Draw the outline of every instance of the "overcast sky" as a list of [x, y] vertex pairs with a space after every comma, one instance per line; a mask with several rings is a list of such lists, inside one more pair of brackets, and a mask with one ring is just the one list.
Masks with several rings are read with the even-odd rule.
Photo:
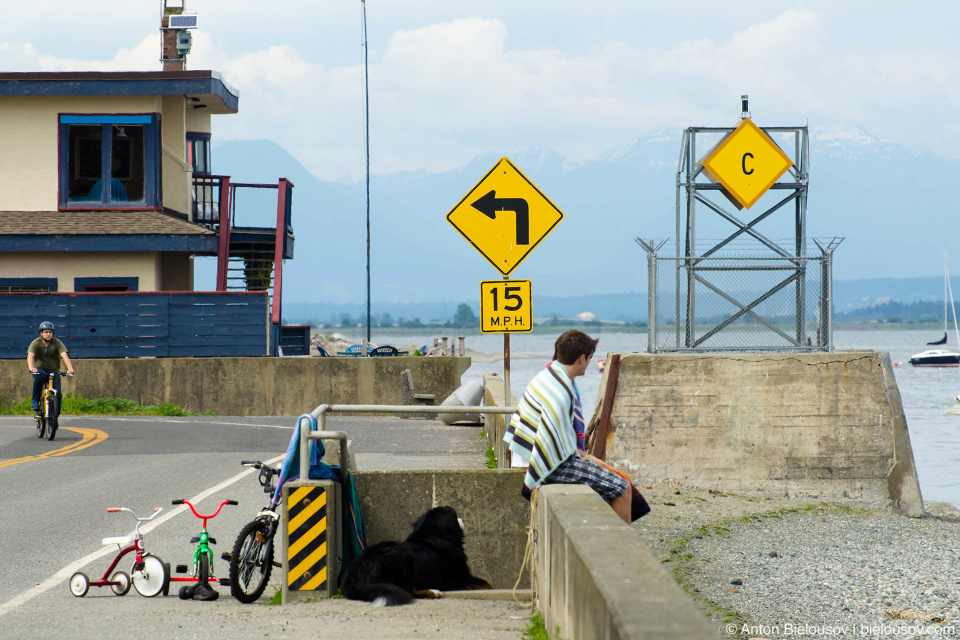
[[[746, 0], [654, 4], [639, 0], [482, 0], [368, 0], [371, 172], [451, 169], [486, 151], [506, 155], [519, 149], [550, 148], [576, 163], [663, 129], [679, 134], [686, 125], [733, 126], [739, 115], [739, 95], [750, 94], [753, 120], [762, 126], [795, 126], [808, 122], [815, 133], [875, 137], [960, 157], [958, 6], [946, 2], [812, 1], [799, 4]], [[363, 177], [363, 85], [362, 6], [360, 0], [183, 0], [200, 18], [187, 68], [219, 70], [240, 93], [240, 114], [214, 118], [214, 140], [267, 138], [278, 142], [318, 176], [330, 180]], [[0, 71], [159, 70], [159, 0], [40, 0], [4, 4], [0, 26]]]

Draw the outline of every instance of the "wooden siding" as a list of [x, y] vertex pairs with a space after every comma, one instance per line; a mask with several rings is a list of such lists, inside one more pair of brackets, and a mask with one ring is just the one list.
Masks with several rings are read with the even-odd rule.
[[281, 327], [280, 344], [284, 356], [310, 355], [310, 325], [285, 325]]
[[268, 318], [268, 300], [265, 292], [188, 293], [78, 293], [0, 294], [0, 359], [25, 359], [28, 345], [37, 336], [39, 323], [47, 319], [56, 325], [55, 335], [67, 346], [71, 358], [267, 356], [271, 328]]

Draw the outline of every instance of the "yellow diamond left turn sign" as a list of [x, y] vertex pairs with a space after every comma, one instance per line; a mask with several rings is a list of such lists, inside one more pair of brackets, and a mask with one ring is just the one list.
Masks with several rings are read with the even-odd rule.
[[448, 222], [484, 256], [502, 275], [507, 276], [563, 218], [563, 213], [508, 159], [503, 157], [446, 216]]

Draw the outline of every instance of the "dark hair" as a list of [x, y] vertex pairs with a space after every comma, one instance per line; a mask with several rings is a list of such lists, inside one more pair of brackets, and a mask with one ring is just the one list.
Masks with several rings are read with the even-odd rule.
[[593, 339], [583, 332], [578, 330], [568, 330], [559, 336], [555, 343], [555, 349], [553, 359], [565, 365], [570, 365], [575, 363], [579, 359], [581, 355], [591, 356], [594, 354], [599, 339]]

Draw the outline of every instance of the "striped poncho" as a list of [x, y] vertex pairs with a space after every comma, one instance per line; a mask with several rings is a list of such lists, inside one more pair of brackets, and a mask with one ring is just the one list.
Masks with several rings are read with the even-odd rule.
[[[562, 364], [555, 361], [543, 370], [531, 381], [518, 405], [518, 410], [513, 415], [503, 439], [513, 454], [528, 463], [524, 484], [531, 489], [535, 488], [566, 459], [577, 453], [578, 434], [575, 429], [575, 416], [580, 417], [574, 409], [579, 409], [579, 392]], [[582, 426], [582, 417], [578, 422]]]

